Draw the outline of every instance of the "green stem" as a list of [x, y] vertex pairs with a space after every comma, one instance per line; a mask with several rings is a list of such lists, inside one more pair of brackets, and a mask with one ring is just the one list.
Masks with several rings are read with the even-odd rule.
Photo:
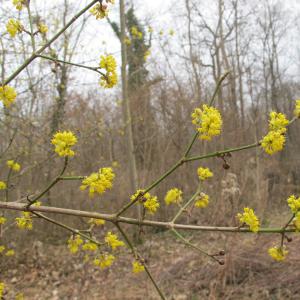
[[36, 56], [47, 60], [49, 60], [57, 63], [61, 63], [69, 65], [86, 69], [96, 72], [101, 75], [106, 76], [105, 74], [98, 70], [98, 67], [94, 67], [86, 66], [81, 64], [69, 62], [62, 60], [50, 57], [45, 55], [40, 55], [40, 54]]
[[42, 197], [55, 185], [60, 181], [60, 178], [64, 173], [67, 167], [68, 163], [68, 157], [65, 157], [64, 165], [63, 168], [59, 174], [44, 190], [39, 194], [31, 200], [30, 201], [30, 205], [34, 203], [40, 199]]
[[185, 244], [201, 253], [202, 254], [203, 254], [211, 258], [219, 263], [220, 262], [215, 256], [210, 254], [206, 252], [202, 249], [195, 245], [191, 243], [180, 234], [177, 230], [173, 229], [172, 230], [172, 231], [175, 235], [176, 236]]
[[152, 276], [147, 266], [144, 261], [144, 259], [140, 256], [130, 240], [126, 234], [117, 222], [115, 225], [116, 226], [123, 237], [131, 250], [132, 253], [135, 259], [140, 258], [140, 261], [143, 265], [147, 274], [157, 291], [162, 300], [166, 300], [166, 299], [161, 290], [158, 286], [156, 282]]
[[[172, 173], [180, 166], [184, 163], [182, 162], [184, 161], [180, 160], [172, 167], [158, 179], [145, 189], [144, 193], [146, 193], [153, 189], [155, 187], [160, 183], [168, 176]], [[137, 197], [137, 198], [125, 205], [122, 209], [117, 212], [116, 216], [120, 216], [122, 214], [139, 200], [140, 197]]]
[[60, 175], [59, 180], [82, 180], [86, 178], [86, 176], [61, 176]]
[[74, 234], [79, 235], [87, 240], [88, 240], [100, 246], [104, 245], [106, 243], [101, 243], [98, 241], [83, 233], [82, 233], [83, 231], [75, 229], [67, 225], [57, 221], [44, 215], [40, 213], [34, 212], [31, 213], [35, 215], [37, 215], [36, 216], [45, 220], [49, 222], [67, 230], [73, 233]]
[[32, 46], [33, 52], [34, 54], [36, 50], [35, 44], [35, 41], [33, 29], [32, 17], [30, 7], [30, 1], [27, 6], [28, 15], [30, 27], [30, 34]]
[[59, 31], [45, 44], [34, 53], [27, 59], [24, 62], [14, 73], [5, 80], [4, 81], [3, 85], [7, 85], [8, 84], [20, 73], [40, 54], [54, 42], [59, 36], [65, 32], [67, 28], [68, 28], [83, 14], [96, 3], [100, 0], [93, 0], [93, 1], [76, 14], [63, 28]]
[[196, 192], [193, 195], [185, 204], [184, 207], [183, 205], [172, 220], [171, 223], [175, 223], [175, 222], [178, 218], [183, 212], [195, 199], [199, 194], [200, 190], [200, 185], [201, 187], [200, 183], [199, 185]]
[[207, 154], [201, 156], [197, 156], [186, 158], [185, 157], [184, 162], [194, 161], [196, 160], [200, 160], [213, 157], [221, 156], [228, 153], [236, 152], [248, 149], [254, 148], [260, 146], [260, 142], [256, 142], [256, 143], [243, 146], [234, 148], [226, 149], [227, 150], [218, 151]]

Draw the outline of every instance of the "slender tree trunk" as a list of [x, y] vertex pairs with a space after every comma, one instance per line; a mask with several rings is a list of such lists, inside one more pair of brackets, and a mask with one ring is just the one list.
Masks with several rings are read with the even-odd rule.
[[128, 95], [128, 88], [127, 69], [126, 71], [127, 63], [127, 57], [125, 39], [126, 35], [125, 30], [126, 26], [125, 13], [125, 9], [124, 0], [120, 0], [120, 27], [121, 33], [120, 31], [121, 52], [122, 64], [121, 68], [122, 86], [123, 110], [123, 117], [126, 130], [127, 155], [129, 161], [130, 181], [131, 193], [135, 192], [137, 188], [137, 182], [138, 180], [137, 175], [136, 162], [134, 150], [133, 134], [132, 127], [132, 120], [130, 106], [130, 101]]

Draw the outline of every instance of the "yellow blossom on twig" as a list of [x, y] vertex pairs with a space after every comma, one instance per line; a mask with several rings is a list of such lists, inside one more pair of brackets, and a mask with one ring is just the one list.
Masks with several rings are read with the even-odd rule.
[[117, 235], [113, 234], [112, 232], [108, 232], [105, 237], [105, 241], [113, 250], [117, 248], [118, 247], [125, 246], [124, 242], [119, 240]]
[[238, 213], [237, 216], [239, 220], [242, 225], [244, 224], [248, 225], [251, 231], [254, 232], [258, 232], [260, 225], [260, 223], [258, 219], [253, 210], [253, 209], [247, 207], [245, 208], [244, 209], [244, 213], [242, 214]]
[[101, 254], [99, 257], [94, 259], [93, 263], [95, 266], [99, 266], [102, 269], [109, 267], [112, 265], [115, 259], [115, 256], [111, 254], [105, 253], [106, 254]]
[[58, 155], [63, 157], [74, 156], [75, 152], [70, 148], [73, 146], [77, 143], [77, 139], [75, 135], [70, 131], [62, 131], [64, 132], [59, 132], [55, 133], [51, 142], [55, 147], [55, 151]]
[[113, 184], [113, 181], [115, 177], [115, 175], [112, 169], [113, 168], [100, 168], [98, 172], [99, 173], [93, 173], [82, 181], [82, 185], [80, 187], [81, 190], [84, 190], [89, 187], [89, 195], [91, 198], [94, 197], [95, 192], [96, 193], [100, 194], [104, 193], [107, 189], [111, 189]]
[[135, 273], [139, 273], [145, 271], [145, 267], [139, 262], [138, 261], [134, 261], [132, 264], [132, 272]]
[[205, 180], [209, 178], [213, 177], [213, 173], [211, 172], [209, 168], [207, 168], [199, 167], [197, 170], [198, 175], [200, 180], [204, 181]]
[[177, 188], [173, 188], [168, 191], [165, 197], [165, 201], [167, 205], [169, 205], [173, 203], [176, 204], [180, 204], [178, 203], [182, 202], [182, 191]]
[[7, 85], [3, 86], [0, 86], [0, 99], [3, 103], [5, 107], [9, 108], [10, 106], [15, 100], [17, 96], [17, 94], [14, 88]]
[[276, 247], [269, 248], [268, 251], [269, 254], [274, 260], [279, 261], [283, 261], [288, 253], [288, 251], [281, 247], [274, 246]]
[[201, 192], [196, 198], [195, 203], [195, 207], [200, 208], [204, 208], [208, 206], [209, 202], [209, 196], [206, 194]]
[[204, 140], [208, 140], [210, 141], [213, 136], [217, 136], [221, 133], [222, 123], [223, 123], [221, 115], [219, 111], [215, 108], [204, 104], [202, 108], [196, 108], [192, 114], [192, 122], [196, 127], [198, 131], [200, 134], [200, 138]]

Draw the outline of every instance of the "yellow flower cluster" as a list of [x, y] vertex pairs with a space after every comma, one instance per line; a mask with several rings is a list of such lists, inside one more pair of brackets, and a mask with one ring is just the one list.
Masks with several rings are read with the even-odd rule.
[[111, 88], [116, 85], [118, 81], [117, 68], [117, 64], [115, 58], [111, 55], [105, 55], [107, 56], [101, 55], [100, 64], [100, 68], [105, 70], [106, 72], [106, 74], [101, 76], [100, 83], [101, 86], [105, 88]]
[[97, 3], [96, 5], [89, 10], [91, 14], [95, 16], [97, 20], [100, 19], [102, 19], [106, 17], [107, 16], [109, 11], [106, 6], [100, 3]]
[[0, 181], [0, 190], [5, 190], [7, 187], [6, 183], [2, 181]]
[[135, 194], [131, 196], [131, 201], [134, 201], [138, 196], [139, 200], [139, 203], [143, 204], [144, 208], [151, 214], [155, 213], [159, 207], [160, 205], [156, 196], [152, 196], [149, 192], [145, 193], [144, 194], [144, 190], [138, 189]]
[[23, 29], [23, 27], [20, 21], [13, 19], [9, 19], [8, 23], [6, 25], [7, 32], [9, 33], [12, 38], [14, 38], [15, 37], [17, 33], [21, 33]]
[[298, 198], [295, 197], [295, 195], [291, 195], [287, 200], [288, 205], [290, 208], [292, 212], [292, 213], [296, 214], [300, 209], [300, 197]]
[[17, 96], [17, 94], [14, 88], [7, 85], [3, 86], [0, 86], [0, 99], [3, 103], [5, 107], [9, 108], [10, 106], [15, 100]]
[[2, 225], [6, 223], [7, 219], [6, 218], [2, 216], [1, 218], [0, 216], [0, 225]]
[[182, 202], [182, 191], [177, 188], [173, 188], [168, 191], [165, 197], [165, 201], [167, 205], [169, 205], [173, 203], [176, 204], [178, 204]]
[[[33, 226], [32, 213], [28, 212], [22, 212], [22, 216], [15, 219], [16, 220], [16, 224], [19, 229], [25, 229], [32, 230]], [[32, 206], [36, 206], [36, 207], [41, 205], [41, 202], [37, 202], [32, 205]]]
[[113, 168], [100, 168], [98, 172], [99, 173], [93, 173], [82, 181], [82, 185], [80, 187], [81, 190], [84, 190], [89, 187], [89, 195], [91, 198], [94, 197], [95, 192], [96, 193], [100, 194], [104, 193], [107, 189], [111, 189], [113, 184], [113, 181], [115, 177], [115, 175], [112, 169]]
[[4, 293], [5, 285], [3, 282], [0, 282], [0, 299], [2, 299]]
[[15, 6], [17, 10], [21, 10], [24, 8], [22, 7], [28, 4], [28, 0], [14, 0], [12, 1], [14, 6]]
[[270, 114], [269, 127], [269, 131], [267, 135], [262, 139], [261, 144], [262, 148], [264, 149], [266, 153], [271, 155], [277, 152], [282, 150], [285, 142], [285, 133], [287, 129], [286, 128], [289, 123], [284, 114], [280, 113], [272, 112]]
[[5, 256], [10, 257], [15, 255], [15, 251], [12, 249], [8, 250], [5, 254]]
[[145, 267], [139, 262], [138, 261], [134, 261], [132, 264], [132, 272], [135, 273], [139, 273], [145, 271]]
[[258, 232], [260, 225], [260, 223], [258, 219], [253, 210], [253, 209], [247, 207], [245, 208], [244, 209], [244, 213], [242, 214], [238, 213], [237, 216], [241, 224], [247, 224], [252, 232]]
[[300, 118], [300, 100], [296, 100], [294, 114], [297, 118]]
[[213, 176], [213, 173], [209, 170], [211, 169], [207, 168], [199, 167], [197, 170], [198, 175], [200, 180], [204, 181], [205, 180]]
[[48, 28], [46, 24], [42, 23], [39, 23], [38, 25], [38, 29], [41, 34], [46, 34], [48, 32]]
[[112, 265], [115, 259], [115, 256], [111, 254], [105, 253], [103, 254], [102, 254], [97, 258], [95, 258], [93, 262], [95, 266], [97, 266], [101, 268], [102, 269], [109, 267]]
[[146, 50], [148, 51], [145, 51], [144, 55], [143, 59], [144, 57], [144, 61], [146, 61], [149, 56], [151, 55], [151, 51], [150, 50]]
[[195, 203], [195, 207], [200, 208], [204, 208], [208, 206], [209, 202], [209, 197], [208, 195], [204, 193], [200, 193], [198, 197], [196, 198]]
[[279, 261], [283, 261], [288, 253], [288, 251], [281, 247], [274, 246], [276, 247], [269, 248], [268, 251], [269, 254], [274, 260]]
[[21, 168], [20, 164], [19, 164], [13, 160], [8, 160], [6, 164], [8, 164], [6, 165], [14, 171], [17, 172], [19, 172]]
[[[8, 257], [14, 256], [15, 255], [15, 251], [12, 249], [8, 249], [4, 255]], [[0, 247], [0, 254], [1, 254], [5, 251], [6, 247], [2, 245]]]
[[131, 33], [134, 38], [142, 39], [143, 37], [143, 33], [139, 31], [137, 27], [136, 26], [132, 26], [130, 30]]
[[273, 112], [270, 113], [269, 128], [270, 131], [275, 131], [283, 133], [285, 133], [287, 129], [286, 130], [286, 126], [290, 123], [289, 122], [286, 118], [286, 116], [282, 113], [277, 113], [273, 111]]
[[82, 250], [87, 251], [91, 251], [93, 252], [98, 250], [98, 245], [93, 242], [89, 241], [87, 243], [86, 241], [84, 245], [83, 243]]
[[105, 224], [105, 220], [92, 218], [90, 219], [89, 219], [88, 223], [92, 225], [99, 226], [103, 225]]
[[112, 232], [108, 232], [105, 237], [105, 241], [113, 250], [117, 248], [118, 247], [125, 246], [124, 242], [119, 240], [117, 235], [113, 234]]
[[82, 238], [78, 235], [74, 236], [71, 236], [68, 240], [68, 247], [71, 253], [74, 254], [78, 252], [79, 248], [80, 245], [84, 243], [83, 242]]
[[200, 134], [200, 138], [204, 140], [211, 140], [212, 137], [215, 136], [219, 135], [221, 132], [222, 123], [222, 118], [220, 112], [215, 108], [204, 104], [202, 108], [196, 108], [192, 114], [192, 122], [195, 126], [196, 124], [197, 129]]
[[65, 157], [70, 156], [70, 157], [75, 155], [74, 151], [70, 148], [73, 146], [77, 143], [77, 139], [75, 135], [70, 131], [62, 131], [64, 132], [59, 132], [55, 133], [51, 142], [54, 146], [55, 144], [55, 152], [60, 156]]
[[17, 217], [16, 220], [15, 218], [17, 227], [21, 229], [25, 229], [32, 230], [33, 226], [33, 222], [32, 220], [31, 213], [29, 212], [22, 212], [22, 217]]
[[299, 212], [297, 213], [296, 214], [294, 220], [293, 218], [293, 223], [296, 229], [296, 231], [300, 231], [300, 212]]

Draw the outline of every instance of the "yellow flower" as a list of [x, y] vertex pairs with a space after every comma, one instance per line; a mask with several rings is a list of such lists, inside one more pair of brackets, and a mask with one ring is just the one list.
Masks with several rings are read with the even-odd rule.
[[46, 34], [48, 32], [48, 28], [47, 25], [46, 25], [43, 23], [39, 23], [38, 25], [38, 29], [41, 34]]
[[20, 164], [17, 163], [12, 160], [8, 160], [6, 164], [8, 164], [6, 165], [14, 171], [17, 172], [19, 172], [21, 168]]
[[68, 243], [68, 247], [71, 253], [74, 254], [78, 252], [79, 248], [79, 247], [83, 242], [82, 238], [78, 235], [74, 236], [76, 237], [72, 236], [70, 237], [67, 242]]
[[0, 282], [0, 299], [2, 299], [4, 293], [5, 285], [3, 282]]
[[175, 34], [175, 31], [172, 29], [169, 30], [169, 35], [172, 36]]
[[95, 192], [96, 193], [100, 194], [104, 193], [107, 189], [111, 189], [113, 184], [113, 181], [115, 177], [115, 175], [112, 169], [113, 168], [100, 168], [98, 172], [99, 173], [93, 173], [82, 181], [82, 185], [80, 187], [81, 190], [85, 190], [88, 186], [89, 188], [89, 195], [91, 198], [94, 197]]
[[135, 260], [132, 264], [132, 272], [135, 273], [139, 273], [144, 271], [145, 269], [145, 268], [140, 262], [136, 261]]
[[211, 140], [212, 137], [215, 136], [219, 135], [221, 132], [222, 123], [222, 118], [220, 112], [215, 108], [204, 104], [202, 109], [200, 108], [196, 108], [192, 114], [192, 122], [195, 126], [196, 124], [197, 129], [200, 134], [200, 138], [204, 140]]
[[146, 61], [149, 56], [151, 55], [151, 51], [149, 50], [147, 50], [144, 54], [144, 60]]
[[7, 187], [6, 183], [2, 181], [0, 181], [0, 190], [5, 190]]
[[24, 300], [24, 296], [23, 293], [18, 293], [15, 298], [15, 300]]
[[270, 113], [269, 128], [270, 131], [274, 131], [282, 133], [285, 133], [287, 129], [286, 130], [286, 126], [290, 123], [289, 122], [286, 118], [286, 116], [282, 113], [277, 113], [273, 111], [273, 112]]
[[105, 70], [106, 72], [106, 74], [101, 76], [100, 81], [100, 85], [105, 88], [111, 88], [116, 85], [118, 81], [117, 70], [117, 64], [115, 58], [111, 55], [105, 55], [107, 56], [101, 55], [100, 64], [100, 68]]
[[281, 247], [274, 246], [276, 247], [269, 248], [268, 251], [269, 254], [274, 260], [279, 261], [283, 261], [288, 253], [288, 251]]
[[260, 225], [260, 223], [258, 219], [253, 210], [253, 209], [247, 207], [245, 208], [244, 209], [244, 213], [242, 214], [238, 213], [237, 216], [241, 224], [247, 224], [252, 232], [258, 232]]
[[294, 220], [293, 218], [293, 223], [296, 229], [296, 231], [300, 231], [300, 212], [299, 212], [297, 213], [296, 214]]
[[87, 251], [94, 251], [98, 250], [98, 245], [94, 243], [89, 241], [90, 242], [86, 242], [82, 247], [82, 250]]
[[101, 19], [105, 18], [108, 14], [109, 11], [108, 10], [106, 7], [99, 3], [97, 3], [94, 7], [89, 10], [91, 14], [95, 16], [97, 20], [100, 19]]
[[130, 44], [131, 46], [131, 41], [127, 36], [124, 40], [124, 43], [129, 46]]
[[0, 254], [4, 252], [5, 248], [5, 246], [1, 245], [0, 248]]
[[291, 195], [287, 200], [288, 205], [291, 209], [291, 210], [294, 214], [298, 212], [300, 209], [300, 197], [298, 198], [295, 197], [295, 195]]
[[137, 27], [136, 26], [132, 26], [130, 30], [132, 35], [136, 37], [138, 36], [139, 32]]
[[12, 249], [8, 250], [5, 254], [5, 256], [10, 257], [10, 256], [14, 256], [15, 255], [15, 251]]
[[300, 118], [300, 100], [296, 100], [294, 114], [296, 117]]
[[158, 201], [156, 196], [152, 196], [149, 192], [145, 193], [144, 194], [144, 190], [138, 189], [135, 194], [131, 196], [131, 201], [134, 201], [138, 196], [139, 198], [138, 202], [142, 204], [147, 211], [151, 214], [155, 213], [159, 207], [160, 205]]
[[77, 139], [75, 135], [70, 131], [62, 131], [64, 132], [59, 132], [55, 133], [51, 142], [54, 146], [55, 144], [55, 152], [60, 156], [65, 157], [70, 156], [70, 157], [75, 155], [74, 151], [70, 149], [73, 146], [77, 143]]
[[182, 203], [182, 191], [177, 188], [172, 188], [174, 189], [169, 190], [166, 195], [165, 197], [165, 201], [167, 205], [172, 204], [172, 203], [179, 204], [181, 201]]
[[17, 10], [22, 10], [23, 8], [23, 6], [27, 5], [28, 1], [29, 0], [14, 0], [12, 1], [14, 6], [15, 6]]
[[105, 237], [105, 242], [108, 243], [108, 244], [113, 250], [117, 248], [118, 247], [124, 246], [125, 245], [123, 241], [118, 240], [118, 239], [117, 235], [113, 234], [112, 232], [108, 232]]
[[208, 206], [209, 202], [209, 197], [208, 195], [204, 193], [200, 193], [198, 197], [196, 198], [195, 203], [195, 207], [200, 208], [204, 208]]
[[23, 27], [20, 21], [12, 19], [9, 19], [8, 23], [6, 25], [7, 32], [9, 33], [11, 37], [15, 37], [17, 33], [21, 33], [23, 29]]
[[99, 266], [102, 269], [106, 268], [111, 266], [115, 259], [115, 257], [114, 255], [105, 253], [106, 254], [101, 254], [98, 258], [94, 259], [93, 263], [94, 263], [95, 266]]
[[4, 224], [7, 220], [5, 217], [0, 217], [0, 225]]
[[25, 229], [32, 230], [33, 226], [33, 222], [31, 217], [31, 213], [29, 212], [22, 212], [22, 217], [18, 217], [14, 220], [16, 220], [16, 224], [19, 229]]
[[282, 150], [285, 142], [285, 136], [279, 131], [271, 131], [262, 139], [261, 144], [262, 148], [264, 149], [266, 153], [271, 155], [277, 152]]
[[0, 86], [0, 99], [3, 103], [5, 107], [9, 108], [10, 106], [15, 100], [17, 96], [17, 94], [14, 88], [7, 85], [3, 86]]
[[197, 171], [199, 178], [199, 179], [203, 181], [213, 176], [213, 173], [211, 172], [209, 168], [207, 168], [199, 167]]
[[98, 226], [103, 225], [105, 224], [105, 220], [92, 218], [90, 219], [89, 219], [88, 223], [94, 225]]

